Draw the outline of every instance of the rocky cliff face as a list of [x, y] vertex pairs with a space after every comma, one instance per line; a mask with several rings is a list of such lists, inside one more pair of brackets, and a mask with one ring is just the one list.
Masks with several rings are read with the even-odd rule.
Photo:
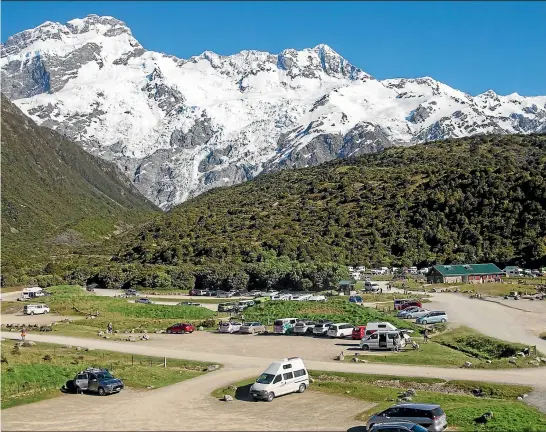
[[544, 131], [546, 126], [546, 97], [499, 96], [492, 91], [473, 97], [430, 78], [376, 80], [325, 45], [299, 51], [288, 48], [278, 55], [247, 50], [228, 57], [208, 52], [186, 60], [147, 50], [141, 46], [124, 23], [114, 18], [91, 15], [62, 24], [49, 22], [11, 37], [2, 45], [0, 67], [4, 93], [39, 124], [55, 129], [78, 143], [89, 152], [116, 163], [146, 196], [165, 209], [213, 187], [229, 185], [247, 180], [264, 171], [314, 165], [331, 159], [378, 151], [386, 147], [485, 133], [527, 133]]

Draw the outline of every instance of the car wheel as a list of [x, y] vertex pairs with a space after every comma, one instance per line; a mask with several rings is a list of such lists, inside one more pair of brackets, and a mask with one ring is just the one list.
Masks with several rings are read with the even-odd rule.
[[35, 312], [33, 311], [31, 311], [31, 315], [35, 315]]
[[172, 330], [169, 329], [165, 332], [167, 332], [167, 334], [172, 334]]
[[104, 396], [106, 393], [103, 387], [99, 387], [98, 390], [99, 397], [100, 396]]
[[268, 402], [274, 401], [272, 400], [276, 397], [275, 396], [273, 392], [269, 392], [266, 399]]
[[306, 389], [306, 385], [304, 384], [300, 384], [298, 391], [298, 393], [303, 393]]
[[407, 315], [407, 319], [413, 319], [413, 316], [411, 315]]
[[363, 345], [361, 348], [362, 350], [367, 351], [369, 350], [369, 346], [367, 345]]
[[446, 321], [446, 319], [441, 319], [441, 323], [445, 323]]

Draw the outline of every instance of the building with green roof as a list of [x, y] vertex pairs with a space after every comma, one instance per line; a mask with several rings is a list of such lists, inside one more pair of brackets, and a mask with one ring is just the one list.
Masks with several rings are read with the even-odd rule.
[[427, 274], [427, 283], [476, 283], [499, 282], [504, 274], [503, 271], [494, 264], [489, 263], [487, 264], [465, 264], [443, 265], [438, 265], [431, 267]]

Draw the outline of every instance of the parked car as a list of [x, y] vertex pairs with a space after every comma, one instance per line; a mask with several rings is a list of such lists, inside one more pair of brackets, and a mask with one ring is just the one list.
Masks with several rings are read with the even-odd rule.
[[327, 322], [320, 323], [316, 323], [313, 329], [313, 335], [316, 336], [325, 336], [327, 332], [329, 327], [332, 323], [329, 321], [325, 321]]
[[305, 366], [302, 359], [297, 357], [291, 357], [272, 363], [256, 381], [251, 387], [249, 393], [256, 400], [265, 400], [269, 402], [273, 401], [275, 397], [291, 393], [302, 393], [309, 387], [309, 377]]
[[306, 301], [322, 302], [326, 302], [327, 300], [325, 296], [323, 295], [315, 295], [317, 296], [312, 296]]
[[146, 298], [140, 298], [136, 300], [135, 299], [135, 303], [150, 304], [152, 304], [152, 301], [150, 299]]
[[422, 307], [422, 303], [421, 302], [416, 300], [411, 300], [413, 301], [408, 301], [400, 305], [400, 310], [402, 310], [406, 309], [410, 307], [414, 307], [415, 306], [420, 308]]
[[365, 335], [366, 326], [364, 326], [360, 325], [362, 326], [357, 326], [353, 328], [352, 332], [351, 337], [353, 340], [361, 340]]
[[361, 296], [350, 296], [349, 298], [349, 302], [361, 305], [363, 304], [363, 300]]
[[195, 306], [201, 306], [201, 304], [200, 303], [192, 302], [180, 302], [182, 303], [178, 303], [178, 305]]
[[93, 392], [103, 396], [107, 394], [118, 393], [125, 387], [122, 380], [114, 377], [107, 369], [91, 368], [87, 368], [87, 369], [76, 374], [73, 383], [76, 389], [83, 391]]
[[271, 300], [274, 301], [287, 301], [292, 300], [292, 295], [290, 294], [276, 294], [278, 295], [271, 296]]
[[273, 332], [277, 334], [289, 334], [293, 333], [293, 329], [298, 320], [297, 318], [281, 318], [283, 319], [279, 319], [275, 320], [273, 327]]
[[313, 334], [313, 329], [316, 323], [312, 321], [299, 321], [295, 324], [294, 329], [294, 333], [298, 335]]
[[406, 346], [410, 339], [410, 337], [407, 333], [396, 330], [391, 331], [378, 331], [366, 336], [361, 340], [360, 345], [360, 349], [367, 351], [370, 350], [392, 350], [395, 346], [395, 339], [398, 337], [400, 340], [400, 345], [402, 348]]
[[250, 295], [254, 297], [258, 297], [262, 296], [262, 292], [259, 290], [253, 290], [249, 292], [249, 296]]
[[95, 287], [93, 286], [88, 285], [87, 287], [86, 285], [86, 291], [91, 292], [95, 292]]
[[292, 300], [297, 301], [307, 301], [314, 295], [310, 294], [297, 294], [299, 295], [294, 295], [292, 298]]
[[369, 430], [375, 425], [384, 423], [401, 422], [410, 422], [421, 425], [431, 432], [442, 432], [447, 426], [447, 421], [445, 413], [439, 405], [435, 404], [430, 404], [409, 403], [396, 405], [372, 416], [367, 423], [367, 430]]
[[427, 309], [419, 308], [417, 310], [413, 310], [407, 313], [404, 317], [405, 318], [409, 319], [418, 318], [422, 317], [431, 312]]
[[205, 295], [214, 297], [218, 296], [218, 291], [216, 290], [211, 290]]
[[413, 306], [406, 309], [400, 310], [399, 311], [396, 316], [400, 318], [405, 318], [407, 314], [413, 311], [416, 311], [420, 309], [418, 306]]
[[223, 322], [219, 327], [219, 332], [222, 333], [228, 333], [233, 334], [231, 333], [239, 332], [242, 325], [240, 322]]
[[237, 303], [238, 308], [243, 310], [247, 308], [255, 305], [255, 301], [253, 300], [242, 300]]
[[364, 287], [364, 291], [369, 292], [376, 292], [380, 291], [380, 288], [379, 284], [370, 281], [366, 281]]
[[417, 318], [416, 323], [419, 324], [424, 324], [443, 323], [447, 322], [448, 318], [446, 312], [442, 311], [432, 311], [427, 314], [419, 318]]
[[240, 331], [241, 333], [250, 334], [256, 334], [265, 333], [266, 331], [266, 326], [259, 322], [248, 322], [250, 323], [246, 323], [240, 327]]
[[331, 324], [327, 331], [327, 336], [334, 338], [344, 338], [351, 335], [354, 327], [352, 324], [346, 323], [340, 323], [336, 324]]
[[428, 432], [428, 430], [424, 427], [415, 423], [409, 422], [395, 422], [391, 423], [383, 423], [374, 425], [368, 432]]
[[195, 327], [191, 324], [187, 323], [178, 323], [171, 326], [166, 329], [166, 333], [171, 334], [179, 334], [192, 333], [195, 331]]
[[43, 304], [26, 304], [23, 309], [23, 313], [26, 315], [45, 314], [49, 313], [50, 309], [47, 305]]
[[233, 292], [221, 291], [217, 294], [218, 299], [219, 298], [229, 298], [233, 297], [234, 293]]
[[235, 303], [222, 303], [218, 305], [218, 312], [230, 312], [235, 310]]
[[139, 294], [136, 290], [132, 289], [129, 289], [125, 291], [125, 295], [131, 297], [138, 296]]

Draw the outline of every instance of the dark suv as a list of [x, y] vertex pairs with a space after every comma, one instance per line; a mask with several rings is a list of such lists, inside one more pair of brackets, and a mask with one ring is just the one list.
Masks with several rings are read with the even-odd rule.
[[375, 425], [384, 423], [403, 422], [410, 422], [421, 425], [426, 428], [431, 432], [442, 432], [447, 426], [447, 421], [445, 413], [441, 407], [436, 404], [407, 403], [396, 405], [372, 416], [367, 423], [367, 430], [369, 430]]
[[78, 373], [74, 379], [74, 384], [78, 392], [81, 391], [85, 391], [97, 393], [102, 396], [107, 394], [118, 393], [125, 387], [121, 380], [114, 377], [112, 375], [107, 369], [91, 368], [87, 368], [87, 369]]

